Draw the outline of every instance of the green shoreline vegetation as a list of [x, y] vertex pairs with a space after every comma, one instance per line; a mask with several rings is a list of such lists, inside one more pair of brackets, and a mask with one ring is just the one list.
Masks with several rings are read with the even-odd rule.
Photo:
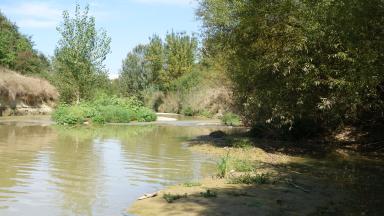
[[127, 123], [132, 121], [147, 122], [156, 120], [156, 114], [151, 109], [144, 107], [141, 102], [134, 98], [122, 99], [124, 98], [111, 97], [104, 95], [92, 101], [85, 102], [70, 106], [66, 105], [59, 105], [53, 113], [52, 118], [58, 125], [71, 125], [87, 123], [103, 124], [106, 123]]

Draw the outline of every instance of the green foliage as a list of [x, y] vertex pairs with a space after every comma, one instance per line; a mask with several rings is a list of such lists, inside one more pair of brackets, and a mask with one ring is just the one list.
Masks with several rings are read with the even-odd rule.
[[230, 184], [268, 184], [270, 181], [270, 176], [267, 174], [260, 174], [252, 175], [248, 173], [240, 176], [231, 178], [229, 181]]
[[127, 96], [140, 96], [141, 92], [150, 85], [153, 78], [152, 72], [149, 63], [146, 59], [147, 46], [143, 45], [139, 45], [134, 48], [132, 52], [128, 53], [127, 57], [123, 61], [123, 63], [119, 78], [120, 84], [120, 88], [122, 95]]
[[231, 126], [240, 126], [242, 124], [241, 121], [241, 120], [239, 116], [233, 113], [229, 112], [225, 113], [224, 114], [221, 118], [221, 120], [224, 125]]
[[88, 119], [97, 124], [112, 123], [127, 123], [131, 121], [143, 121], [141, 122], [156, 121], [156, 114], [151, 110], [145, 107], [143, 107], [141, 102], [134, 98], [129, 98], [125, 99], [112, 96], [108, 97], [105, 95], [103, 95], [92, 101], [86, 102], [71, 106], [66, 105], [62, 105], [57, 108], [52, 115], [52, 119], [60, 125], [70, 125], [81, 124]]
[[168, 203], [172, 203], [176, 200], [183, 198], [186, 198], [187, 196], [187, 194], [181, 195], [178, 194], [174, 195], [169, 193], [165, 193], [164, 195], [163, 193], [163, 199], [167, 201]]
[[91, 98], [95, 92], [96, 87], [100, 89], [104, 86], [108, 85], [109, 81], [105, 70], [104, 61], [107, 55], [110, 51], [110, 45], [111, 39], [107, 36], [105, 31], [96, 31], [95, 18], [89, 15], [89, 9], [88, 5], [82, 13], [77, 3], [74, 18], [70, 17], [68, 11], [64, 11], [63, 16], [63, 23], [56, 29], [60, 32], [61, 37], [56, 48], [53, 63], [56, 84], [62, 96], [62, 100], [69, 103], [75, 101], [78, 103], [82, 100]]
[[232, 166], [235, 171], [242, 172], [251, 172], [255, 170], [254, 165], [251, 161], [247, 160], [241, 160], [237, 159], [232, 161]]
[[233, 139], [235, 140], [230, 140], [233, 147], [238, 148], [251, 148], [253, 145], [251, 141], [247, 139]]
[[10, 21], [0, 12], [0, 65], [11, 69], [24, 74], [32, 74], [41, 76], [47, 78], [50, 65], [49, 60], [42, 54], [36, 51], [33, 47], [33, 43], [31, 40], [31, 38], [20, 33], [17, 26]]
[[205, 198], [215, 198], [217, 197], [217, 193], [208, 189], [204, 192], [200, 192], [200, 195]]
[[217, 164], [217, 175], [219, 178], [223, 178], [226, 177], [227, 173], [229, 169], [230, 161], [229, 153], [226, 153], [228, 154], [224, 157], [220, 158], [218, 163]]
[[146, 107], [141, 107], [135, 111], [136, 120], [140, 122], [146, 122], [155, 121], [157, 117], [155, 113], [150, 109]]
[[181, 112], [183, 115], [188, 116], [194, 116], [195, 114], [194, 110], [190, 107], [185, 107], [187, 108], [183, 108]]
[[[175, 82], [186, 82], [178, 79], [184, 76], [191, 73], [196, 60], [197, 44], [197, 39], [182, 33], [171, 33], [166, 35], [164, 43], [159, 36], [155, 35], [151, 38], [148, 44], [136, 46], [127, 56], [123, 61], [122, 68], [119, 76], [120, 90], [122, 95], [127, 96], [137, 96], [141, 98], [144, 97], [143, 92], [148, 88], [156, 88], [167, 91], [176, 86]], [[190, 85], [190, 81], [186, 83]]]
[[56, 122], [61, 125], [72, 125], [79, 124], [83, 123], [85, 119], [84, 116], [84, 110], [78, 106], [71, 107], [66, 105], [61, 105], [54, 111], [52, 115], [52, 119]]
[[206, 118], [211, 118], [215, 115], [213, 113], [208, 110], [204, 109], [202, 111], [201, 109], [198, 113], [198, 115]]
[[383, 0], [362, 1], [354, 0], [331, 1], [327, 0], [314, 1], [310, 0], [297, 1], [293, 0], [271, 1], [260, 0], [248, 1], [213, 0], [202, 0], [198, 13], [203, 22], [205, 30], [204, 44], [207, 56], [222, 63], [233, 84], [236, 103], [246, 123], [251, 126], [265, 124], [270, 130], [282, 130], [284, 135], [293, 133], [295, 137], [304, 137], [332, 130], [345, 123], [366, 123], [371, 124], [383, 121], [384, 99], [384, 72], [384, 54], [384, 21], [381, 17], [384, 6]]

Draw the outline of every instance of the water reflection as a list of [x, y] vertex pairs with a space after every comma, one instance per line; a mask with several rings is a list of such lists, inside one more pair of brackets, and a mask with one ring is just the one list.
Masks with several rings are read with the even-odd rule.
[[160, 126], [108, 126], [97, 128], [79, 128], [67, 129], [45, 126], [21, 124], [14, 124], [0, 125], [0, 215], [121, 215], [125, 208], [139, 195], [159, 189], [165, 185], [200, 178], [214, 168], [214, 162], [202, 155], [190, 152], [181, 142], [189, 137], [208, 133], [215, 128], [203, 128]]

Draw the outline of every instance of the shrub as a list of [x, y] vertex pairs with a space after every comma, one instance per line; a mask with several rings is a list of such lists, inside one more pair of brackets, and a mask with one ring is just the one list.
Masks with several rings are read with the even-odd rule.
[[237, 177], [231, 178], [229, 181], [230, 184], [266, 184], [270, 182], [270, 178], [268, 174], [260, 174], [252, 175], [248, 173]]
[[213, 113], [208, 110], [204, 109], [204, 110], [199, 111], [198, 115], [206, 118], [211, 118], [215, 115]]
[[208, 189], [208, 190], [205, 191], [207, 192], [200, 192], [200, 195], [205, 198], [215, 198], [217, 197], [217, 193]]
[[190, 107], [185, 107], [187, 108], [182, 109], [181, 113], [186, 116], [194, 116], [195, 114], [194, 110]]
[[100, 112], [100, 115], [104, 117], [105, 121], [111, 123], [126, 123], [131, 121], [131, 118], [133, 118], [132, 112], [129, 110], [123, 107], [114, 105], [111, 105], [102, 107], [99, 108]]
[[232, 165], [233, 163], [233, 167], [236, 171], [241, 172], [250, 172], [254, 171], [254, 167], [251, 161], [247, 160], [233, 160]]
[[142, 122], [146, 122], [155, 121], [157, 118], [156, 114], [150, 109], [145, 107], [142, 107], [138, 109], [135, 114], [136, 118], [137, 121]]
[[240, 139], [238, 140], [234, 140], [232, 146], [236, 148], [248, 148], [252, 147], [252, 145], [251, 141], [250, 141], [247, 139]]
[[223, 115], [221, 119], [222, 123], [228, 126], [239, 126], [241, 125], [241, 121], [239, 116], [233, 113], [229, 112]]
[[71, 107], [64, 105], [62, 105], [58, 107], [52, 115], [52, 119], [60, 125], [70, 125], [79, 124], [84, 122], [84, 119], [82, 111], [78, 106]]
[[137, 120], [138, 121], [145, 122], [152, 121], [156, 120], [156, 114], [151, 110], [149, 108], [143, 107], [141, 102], [134, 98], [129, 98], [125, 99], [114, 97], [116, 96], [109, 97], [105, 96], [101, 96], [94, 100], [76, 105], [70, 106], [66, 105], [62, 105], [57, 108], [52, 115], [52, 119], [60, 125], [70, 125], [81, 124], [87, 119], [91, 119], [93, 123], [101, 124], [108, 123], [126, 123]]
[[167, 201], [168, 203], [172, 203], [172, 202], [181, 198], [186, 198], [187, 196], [187, 194], [181, 195], [177, 194], [175, 195], [168, 193], [164, 194], [163, 195], [163, 199]]

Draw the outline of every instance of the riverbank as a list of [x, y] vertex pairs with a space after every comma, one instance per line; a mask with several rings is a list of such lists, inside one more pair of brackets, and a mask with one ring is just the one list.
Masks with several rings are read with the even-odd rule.
[[[218, 158], [218, 171], [207, 178], [169, 187], [159, 192], [156, 197], [137, 201], [129, 207], [128, 212], [135, 215], [274, 215], [352, 215], [356, 214], [377, 215], [382, 214], [384, 210], [380, 207], [383, 203], [381, 194], [384, 190], [381, 182], [384, 162], [378, 159], [357, 156], [341, 150], [337, 150], [326, 156], [311, 156], [281, 143], [270, 143], [271, 146], [280, 145], [281, 149], [268, 148], [266, 143], [250, 141], [243, 138], [226, 138], [218, 136], [220, 132], [209, 136], [199, 137], [187, 143], [191, 151], [208, 154], [214, 158]], [[171, 198], [171, 203], [167, 202]]]

